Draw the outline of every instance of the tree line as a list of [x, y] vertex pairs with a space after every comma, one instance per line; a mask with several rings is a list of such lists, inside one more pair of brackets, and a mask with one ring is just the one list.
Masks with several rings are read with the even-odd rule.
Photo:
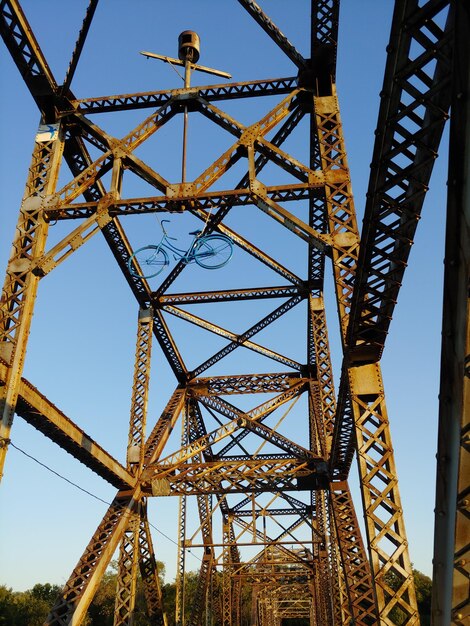
[[[22, 592], [15, 592], [3, 585], [0, 586], [0, 626], [42, 626], [47, 615], [61, 592], [61, 586], [48, 583], [38, 583], [29, 590]], [[113, 621], [117, 571], [116, 563], [112, 562], [102, 580], [88, 611], [84, 626], [113, 626]], [[413, 570], [418, 603], [422, 626], [429, 626], [431, 605], [431, 579], [417, 570]], [[164, 564], [159, 562], [158, 569], [161, 578], [163, 599], [168, 622], [168, 626], [175, 626], [176, 582], [163, 584]], [[192, 602], [197, 585], [198, 573], [188, 572], [185, 579], [185, 623], [187, 623], [190, 615]], [[147, 626], [144, 592], [140, 580], [137, 587], [134, 626]], [[241, 626], [251, 626], [251, 588], [246, 584], [242, 590], [242, 603]], [[391, 617], [396, 625], [403, 623], [404, 616], [397, 609]], [[215, 589], [212, 590], [215, 597], [220, 596], [221, 590], [220, 580], [216, 579]], [[390, 579], [388, 583], [392, 589], [398, 582]], [[216, 624], [218, 620], [214, 619], [212, 623]]]

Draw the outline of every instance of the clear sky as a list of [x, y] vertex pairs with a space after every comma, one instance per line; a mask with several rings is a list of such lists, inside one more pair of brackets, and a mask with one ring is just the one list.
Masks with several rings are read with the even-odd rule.
[[[24, 375], [94, 439], [124, 463], [133, 368], [137, 307], [101, 236], [96, 237], [40, 282]], [[435, 170], [387, 343], [382, 365], [412, 561], [423, 572], [431, 574], [442, 285], [446, 155], [444, 146]], [[202, 40], [201, 64], [231, 72], [236, 81], [296, 75], [294, 66], [234, 0], [175, 0], [168, 2], [101, 0], [72, 88], [78, 98], [180, 87], [181, 80], [168, 65], [146, 60], [137, 53], [142, 49], [177, 57], [177, 36], [183, 29], [197, 30]], [[10, 449], [0, 492], [0, 582], [22, 591], [38, 582], [65, 583], [107, 507], [51, 474], [15, 449]], [[370, 0], [343, 0], [341, 8], [337, 84], [358, 216], [362, 219], [393, 3]], [[0, 47], [0, 130], [2, 139], [0, 177], [0, 268], [6, 266], [39, 117], [37, 109], [4, 45]], [[72, 2], [23, 0], [22, 5], [58, 83], [62, 82], [87, 4], [84, 0]], [[111, 501], [114, 489], [21, 420], [16, 417], [11, 440], [22, 449], [104, 500]], [[308, 1], [269, 0], [259, 4], [303, 55], [308, 56]], [[151, 522], [171, 539], [154, 532], [157, 558], [167, 563], [167, 578], [173, 579], [177, 501], [151, 501]], [[181, 153], [180, 117], [173, 127], [163, 131], [142, 158], [152, 155], [154, 167], [171, 181], [178, 181]], [[218, 138], [211, 136], [205, 123], [191, 118], [187, 176], [190, 180], [220, 153]], [[176, 383], [157, 348], [153, 358], [149, 420], [152, 424]], [[150, 112], [144, 111], [92, 118], [110, 133], [121, 138]], [[160, 235], [154, 217], [125, 221], [133, 247], [149, 243]], [[248, 101], [219, 102], [219, 106], [244, 123], [252, 113]], [[328, 317], [334, 364], [338, 367], [341, 358], [333, 306]], [[183, 242], [187, 232], [198, 223], [186, 217], [172, 219], [171, 230]], [[236, 286], [234, 269], [243, 270], [242, 256], [223, 269], [217, 280]], [[219, 321], [237, 332], [237, 312], [235, 307]], [[123, 195], [138, 196], [141, 190], [131, 182]], [[212, 77], [194, 75], [194, 84], [211, 84]], [[198, 560], [189, 558], [187, 567], [196, 569]], [[62, 232], [58, 226], [51, 241]], [[68, 179], [65, 171], [58, 186]], [[296, 253], [285, 247], [287, 257]]]

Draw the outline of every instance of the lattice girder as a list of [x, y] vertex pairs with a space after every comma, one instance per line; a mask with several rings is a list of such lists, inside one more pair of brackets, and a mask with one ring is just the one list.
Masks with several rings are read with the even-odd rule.
[[104, 573], [128, 526], [130, 515], [138, 509], [138, 502], [134, 496], [123, 493], [118, 493], [106, 513], [64, 588], [59, 599], [50, 612], [45, 623], [49, 626], [64, 626], [74, 621], [79, 624], [83, 619]]
[[163, 600], [159, 574], [155, 557], [147, 514], [147, 503], [144, 497], [140, 503], [139, 550], [139, 567], [142, 579], [146, 601], [149, 621], [151, 626], [164, 626], [166, 623], [166, 617], [163, 608]]
[[135, 606], [136, 589], [137, 583], [138, 558], [139, 552], [138, 548], [140, 524], [140, 512], [138, 508], [132, 512], [129, 518], [127, 527], [124, 532], [121, 542], [118, 564], [118, 572], [114, 613], [114, 626], [126, 626], [132, 624]]
[[0, 409], [1, 413], [0, 434], [0, 477], [2, 476], [14, 412], [18, 398], [28, 339], [39, 281], [39, 277], [32, 272], [32, 267], [35, 261], [42, 256], [46, 245], [48, 230], [48, 225], [44, 218], [42, 208], [43, 199], [54, 191], [57, 183], [64, 146], [63, 130], [59, 128], [54, 141], [36, 142], [29, 171], [25, 192], [2, 294], [0, 329], [0, 357], [11, 365], [6, 374], [6, 383], [0, 392]]
[[[405, 614], [405, 624], [419, 623], [419, 618], [400, 498], [384, 392], [379, 364], [374, 366], [348, 367], [348, 382], [354, 420], [361, 486], [365, 508], [367, 540], [370, 551], [380, 619], [386, 623], [396, 603]], [[359, 238], [337, 98], [333, 87], [333, 95], [314, 99], [322, 163], [324, 168], [342, 170], [346, 175], [345, 181], [335, 185], [327, 185], [326, 197], [330, 232], [335, 244], [332, 250], [337, 304], [344, 351], [348, 355], [346, 340], [359, 248]], [[385, 581], [385, 573], [392, 570], [399, 580], [399, 588], [393, 591]], [[367, 447], [374, 445], [374, 455], [367, 455]], [[381, 406], [375, 415], [373, 408], [375, 402]], [[378, 479], [379, 474], [385, 467], [390, 469]], [[343, 386], [343, 393], [348, 394], [347, 389]], [[374, 514], [376, 507], [381, 513]], [[396, 547], [390, 548], [387, 542]], [[374, 401], [368, 401], [373, 395]]]

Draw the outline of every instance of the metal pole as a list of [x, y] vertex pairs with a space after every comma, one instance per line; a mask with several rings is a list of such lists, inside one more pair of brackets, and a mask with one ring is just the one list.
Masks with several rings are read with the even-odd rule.
[[[183, 134], [182, 166], [182, 182], [185, 183], [186, 179], [186, 157], [187, 137], [188, 115], [188, 108], [185, 104], [184, 111]], [[185, 61], [185, 71], [184, 88], [190, 88], [191, 64], [187, 58]]]

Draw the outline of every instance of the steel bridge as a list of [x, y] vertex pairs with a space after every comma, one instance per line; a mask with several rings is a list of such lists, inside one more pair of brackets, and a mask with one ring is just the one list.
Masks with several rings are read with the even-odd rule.
[[[280, 626], [285, 619], [300, 618], [314, 625], [420, 624], [380, 364], [445, 123], [450, 118], [449, 168], [436, 503], [432, 624], [469, 624], [469, 350], [468, 295], [469, 273], [469, 4], [461, 0], [395, 0], [362, 232], [357, 225], [335, 81], [339, 0], [311, 0], [309, 57], [303, 56], [268, 15], [269, 3], [240, 0], [238, 9], [248, 14], [291, 62], [291, 76], [257, 80], [80, 99], [72, 91], [74, 76], [99, 0], [89, 1], [65, 78], [58, 83], [17, 0], [1, 0], [1, 32], [4, 41], [39, 110], [44, 132], [37, 135], [3, 289], [0, 352], [2, 470], [9, 446], [15, 413], [116, 488], [116, 493], [45, 623], [50, 625], [81, 624], [113, 554], [120, 550], [114, 624], [132, 624], [138, 571], [143, 581], [150, 624], [164, 624], [166, 620], [147, 513], [148, 498], [179, 498], [176, 623], [240, 624], [242, 590], [250, 585], [252, 625]], [[93, 237], [104, 237], [136, 303], [137, 334], [127, 457], [121, 464], [23, 376], [30, 327], [40, 282]], [[146, 214], [171, 214], [182, 220], [186, 213], [202, 222], [205, 232], [230, 236], [237, 254], [272, 278], [257, 286], [234, 263], [209, 282], [191, 278], [192, 289], [178, 292], [179, 279], [191, 270], [179, 260], [157, 283], [139, 277], [126, 224], [137, 224]], [[199, 114], [226, 136], [223, 150], [193, 181], [167, 179], [140, 156], [138, 149], [175, 117], [188, 115]], [[175, 375], [159, 419], [147, 419], [152, 341]], [[332, 268], [342, 360], [335, 390], [325, 314], [325, 267]], [[142, 121], [118, 139], [97, 125], [98, 114], [142, 109]], [[202, 558], [190, 614], [183, 615], [185, 556], [188, 548], [201, 548]], [[284, 247], [269, 245], [237, 217], [248, 210], [276, 228]], [[291, 340], [304, 342], [305, 360], [294, 359], [278, 340], [281, 321], [295, 311]], [[224, 111], [224, 102], [253, 100], [261, 113], [248, 125]], [[362, 535], [348, 481], [353, 460], [357, 458], [365, 526]], [[231, 318], [236, 331], [221, 323], [220, 307], [250, 310], [250, 322]], [[287, 151], [288, 138], [300, 128], [306, 148], [304, 162]], [[130, 174], [149, 186], [146, 197], [126, 197], [123, 190]], [[193, 349], [195, 333], [207, 333], [207, 351]], [[47, 245], [58, 224], [69, 232]], [[59, 182], [59, 171], [65, 161], [69, 179]], [[211, 594], [215, 580], [222, 590], [216, 600]], [[261, 300], [263, 313], [252, 317]], [[289, 257], [303, 260], [291, 267]]]

